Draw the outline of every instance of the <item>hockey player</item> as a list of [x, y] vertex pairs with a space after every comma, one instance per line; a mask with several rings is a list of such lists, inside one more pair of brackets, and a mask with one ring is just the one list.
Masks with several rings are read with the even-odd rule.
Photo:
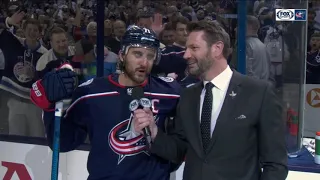
[[178, 81], [182, 80], [186, 75], [186, 71], [187, 65], [186, 61], [183, 57], [185, 50], [185, 46], [187, 35], [186, 27], [188, 22], [187, 18], [182, 17], [178, 17], [172, 24], [173, 27], [176, 33], [175, 34], [175, 39], [176, 41], [171, 45], [167, 46], [163, 49], [161, 55], [162, 53], [161, 59], [158, 64], [156, 64], [153, 70], [153, 73], [158, 74], [165, 74], [174, 73], [178, 75], [177, 78]]
[[197, 78], [190, 75], [189, 74], [187, 70], [187, 62], [183, 57], [183, 56], [185, 52], [185, 45], [187, 37], [187, 32], [186, 28], [188, 23], [188, 19], [184, 17], [178, 17], [172, 24], [173, 28], [175, 31], [175, 41], [173, 45], [169, 45], [164, 48], [161, 53], [161, 60], [156, 64], [152, 70], [153, 75], [154, 74], [161, 75], [165, 74], [166, 75], [173, 74], [174, 72], [176, 80], [180, 83], [181, 86], [186, 87], [190, 85], [199, 81]]
[[63, 69], [47, 73], [42, 80], [37, 81], [33, 86], [34, 88], [31, 93], [31, 97], [35, 103], [44, 110], [44, 121], [47, 133], [47, 138], [50, 146], [52, 145], [53, 133], [54, 110], [52, 110], [54, 103], [63, 99], [68, 98], [72, 95], [71, 105], [67, 109], [61, 122], [60, 149], [64, 153], [75, 149], [84, 142], [88, 134], [90, 140], [91, 150], [88, 159], [87, 167], [89, 174], [88, 180], [169, 180], [171, 163], [150, 154], [146, 148], [146, 138], [133, 132], [131, 123], [133, 114], [129, 109], [129, 105], [132, 100], [132, 88], [138, 86], [143, 87], [145, 97], [151, 100], [153, 114], [157, 121], [159, 127], [165, 130], [165, 119], [174, 115], [177, 102], [179, 98], [179, 84], [169, 77], [156, 78], [149, 75], [154, 62], [158, 56], [159, 50], [159, 41], [156, 37], [149, 29], [132, 26], [126, 32], [122, 40], [120, 56], [120, 61], [121, 74], [113, 74], [106, 77], [92, 79], [82, 84], [74, 90], [74, 81], [75, 73], [69, 70]]

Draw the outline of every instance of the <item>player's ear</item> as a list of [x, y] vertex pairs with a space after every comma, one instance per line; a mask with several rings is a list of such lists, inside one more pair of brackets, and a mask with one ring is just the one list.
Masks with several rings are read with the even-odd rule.
[[123, 54], [121, 50], [119, 53], [119, 58], [122, 63], [123, 61], [124, 57], [123, 59]]

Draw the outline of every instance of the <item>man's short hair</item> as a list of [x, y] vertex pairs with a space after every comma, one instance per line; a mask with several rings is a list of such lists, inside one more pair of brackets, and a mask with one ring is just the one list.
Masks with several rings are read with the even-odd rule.
[[177, 27], [178, 22], [179, 23], [187, 25], [189, 22], [188, 18], [187, 18], [183, 16], [179, 16], [175, 17], [172, 21], [172, 27], [175, 31]]
[[42, 30], [41, 26], [40, 21], [37, 20], [32, 18], [30, 18], [26, 20], [23, 25], [23, 29], [25, 30], [28, 24], [29, 26], [29, 24], [36, 25], [38, 28], [39, 32], [43, 31]]
[[52, 40], [52, 36], [55, 34], [62, 34], [62, 33], [66, 34], [66, 31], [63, 29], [59, 27], [54, 27], [50, 32], [49, 36], [50, 40]]
[[314, 38], [320, 37], [320, 33], [316, 32], [312, 34], [311, 37], [311, 38], [316, 37]]
[[142, 11], [137, 13], [135, 18], [136, 20], [134, 21], [138, 22], [140, 19], [144, 19], [153, 18], [153, 14], [150, 12], [146, 11]]
[[258, 19], [259, 18], [255, 18], [257, 17], [251, 15], [247, 15], [247, 25], [251, 26], [252, 30], [257, 31], [258, 31], [260, 27], [260, 23]]
[[97, 36], [97, 23], [95, 22], [90, 22], [87, 26], [86, 28], [88, 36]]
[[173, 24], [171, 22], [167, 22], [169, 23], [166, 23], [163, 29], [163, 30], [168, 31], [172, 31], [176, 30], [173, 28]]
[[223, 54], [226, 59], [229, 55], [230, 42], [230, 38], [229, 35], [218, 22], [206, 21], [207, 20], [202, 20], [198, 22], [192, 22], [187, 26], [187, 30], [189, 33], [192, 32], [202, 31], [204, 32], [204, 36], [203, 38], [207, 43], [208, 47], [210, 47], [214, 44], [220, 41], [224, 44]]

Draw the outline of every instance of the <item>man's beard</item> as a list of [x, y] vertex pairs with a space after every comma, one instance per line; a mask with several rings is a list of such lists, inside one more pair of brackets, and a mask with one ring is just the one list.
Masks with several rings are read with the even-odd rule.
[[204, 57], [204, 58], [200, 59], [199, 58], [196, 62], [198, 67], [199, 68], [192, 72], [190, 72], [190, 74], [201, 78], [202, 79], [205, 74], [211, 67], [213, 63], [212, 57], [211, 59], [209, 53]]
[[123, 71], [126, 76], [132, 81], [136, 84], [142, 84], [146, 79], [149, 74], [149, 71], [146, 67], [146, 73], [145, 77], [136, 76], [136, 70], [134, 69], [130, 69], [128, 64], [126, 60], [124, 60], [123, 63]]

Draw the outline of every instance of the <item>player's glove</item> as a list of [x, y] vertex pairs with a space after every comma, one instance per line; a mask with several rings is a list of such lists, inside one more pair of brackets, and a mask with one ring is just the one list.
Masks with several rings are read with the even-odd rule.
[[42, 80], [41, 83], [44, 88], [46, 95], [46, 96], [50, 102], [55, 102], [59, 101], [63, 99], [70, 98], [75, 88], [75, 83], [76, 73], [68, 69], [61, 69], [56, 71], [52, 72], [46, 74]]
[[61, 69], [59, 70], [50, 72], [45, 75], [42, 80], [40, 80], [34, 83], [32, 87], [31, 94], [31, 100], [42, 109], [49, 109], [53, 103], [57, 102], [64, 99], [69, 98], [71, 97], [76, 85], [76, 80], [77, 76], [76, 73], [68, 69]]

